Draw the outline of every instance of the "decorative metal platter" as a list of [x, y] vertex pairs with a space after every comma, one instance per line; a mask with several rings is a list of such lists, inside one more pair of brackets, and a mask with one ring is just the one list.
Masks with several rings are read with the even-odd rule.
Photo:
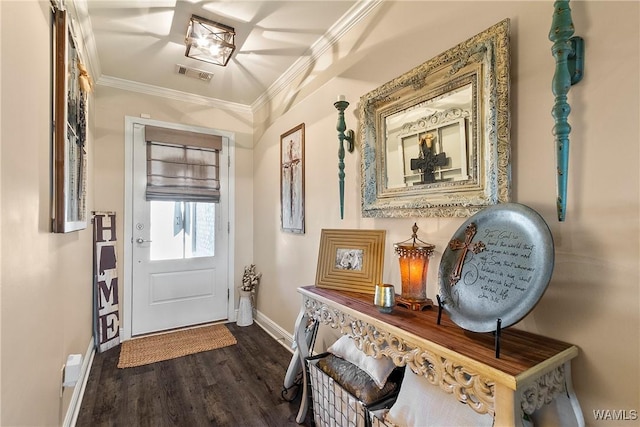
[[552, 235], [547, 224], [539, 214], [525, 205], [514, 203], [504, 203], [485, 208], [471, 217], [457, 230], [443, 254], [439, 269], [439, 279], [441, 303], [453, 322], [464, 329], [475, 332], [485, 332], [496, 331], [498, 318], [503, 328], [513, 325], [526, 316], [538, 302], [548, 286], [554, 268], [554, 247]]

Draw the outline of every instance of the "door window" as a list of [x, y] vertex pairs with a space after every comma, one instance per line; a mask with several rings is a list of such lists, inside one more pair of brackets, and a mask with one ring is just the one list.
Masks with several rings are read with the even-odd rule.
[[215, 253], [215, 203], [160, 201], [150, 201], [150, 260], [152, 261], [206, 257], [213, 257]]

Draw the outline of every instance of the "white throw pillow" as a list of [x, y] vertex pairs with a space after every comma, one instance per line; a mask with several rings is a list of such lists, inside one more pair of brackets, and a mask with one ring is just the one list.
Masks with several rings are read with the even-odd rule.
[[491, 427], [493, 423], [493, 417], [488, 414], [479, 414], [467, 405], [455, 399], [455, 397], [429, 382], [424, 376], [418, 376], [407, 366], [397, 399], [384, 418], [397, 426], [444, 427], [454, 426], [459, 427]]
[[385, 356], [378, 358], [366, 355], [365, 353], [358, 349], [352, 338], [347, 335], [344, 335], [330, 346], [327, 351], [355, 365], [368, 374], [381, 390], [386, 383], [388, 377], [395, 368], [393, 361], [389, 358]]

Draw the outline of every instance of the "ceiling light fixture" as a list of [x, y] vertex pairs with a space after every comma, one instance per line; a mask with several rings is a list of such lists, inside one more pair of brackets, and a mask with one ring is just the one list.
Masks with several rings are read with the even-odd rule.
[[196, 15], [191, 15], [187, 32], [185, 39], [186, 49], [185, 56], [191, 58], [210, 63], [222, 66], [226, 66], [231, 56], [235, 49], [235, 32], [234, 28], [200, 17]]

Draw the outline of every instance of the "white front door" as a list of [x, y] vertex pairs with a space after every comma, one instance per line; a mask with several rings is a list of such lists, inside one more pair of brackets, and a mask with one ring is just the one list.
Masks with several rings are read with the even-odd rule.
[[[229, 293], [228, 288], [228, 231], [226, 223], [222, 221], [224, 211], [227, 207], [228, 191], [227, 161], [220, 161], [221, 203], [203, 203], [163, 201], [149, 201], [145, 200], [146, 174], [146, 144], [144, 136], [144, 125], [135, 122], [133, 132], [132, 193], [131, 255], [132, 259], [131, 280], [131, 335], [137, 335], [225, 319], [228, 315]], [[223, 152], [219, 155], [222, 159], [228, 155]], [[223, 143], [223, 149], [229, 145]]]

